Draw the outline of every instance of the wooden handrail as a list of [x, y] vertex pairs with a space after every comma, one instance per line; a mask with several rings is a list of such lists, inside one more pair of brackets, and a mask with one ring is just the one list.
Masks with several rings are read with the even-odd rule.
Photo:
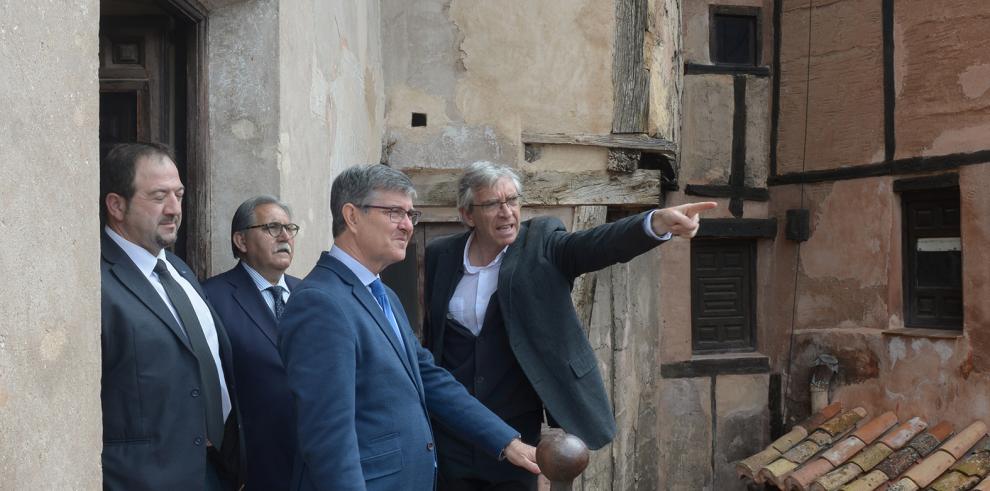
[[571, 491], [574, 479], [578, 477], [588, 465], [590, 456], [588, 448], [580, 438], [566, 433], [558, 429], [544, 432], [537, 447], [536, 454], [537, 463], [543, 473], [551, 482], [550, 491]]

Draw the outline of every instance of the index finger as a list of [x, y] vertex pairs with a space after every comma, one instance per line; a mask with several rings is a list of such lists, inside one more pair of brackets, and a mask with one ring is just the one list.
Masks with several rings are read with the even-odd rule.
[[678, 206], [681, 212], [690, 217], [692, 217], [704, 211], [713, 209], [718, 207], [717, 202], [698, 202], [694, 203], [689, 203]]

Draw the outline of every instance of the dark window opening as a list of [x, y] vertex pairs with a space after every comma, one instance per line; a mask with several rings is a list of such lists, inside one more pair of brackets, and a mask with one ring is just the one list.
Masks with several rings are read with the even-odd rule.
[[710, 52], [713, 63], [740, 66], [755, 66], [759, 65], [760, 38], [760, 28], [758, 19], [759, 8], [713, 6], [711, 21]]
[[423, 127], [427, 126], [427, 115], [424, 113], [412, 113], [411, 118], [411, 127]]
[[694, 239], [691, 244], [692, 349], [694, 353], [728, 352], [735, 351], [752, 351], [755, 347], [755, 240]]
[[947, 189], [910, 191], [902, 194], [903, 216], [904, 297], [905, 307], [905, 326], [921, 328], [961, 329], [963, 320], [962, 297], [962, 255], [960, 225], [959, 192], [958, 188]]

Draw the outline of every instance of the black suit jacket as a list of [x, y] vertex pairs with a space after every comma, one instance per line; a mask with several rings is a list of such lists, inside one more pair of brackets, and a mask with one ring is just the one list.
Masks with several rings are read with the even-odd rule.
[[[574, 279], [579, 275], [630, 260], [662, 243], [649, 236], [643, 228], [645, 213], [575, 233], [568, 233], [558, 218], [540, 217], [521, 223], [518, 238], [509, 246], [501, 264], [496, 293], [511, 351], [504, 356], [515, 356], [547, 410], [565, 431], [577, 435], [592, 449], [598, 449], [610, 442], [616, 431], [615, 421], [594, 354], [574, 307], [570, 295]], [[463, 251], [470, 232], [436, 239], [427, 246], [426, 258], [424, 343], [438, 358], [443, 350], [444, 321], [448, 304], [463, 274]]]
[[[276, 319], [250, 276], [241, 263], [233, 268], [204, 282], [203, 287], [211, 303], [227, 329], [233, 352], [233, 364], [235, 379], [239, 381], [237, 397], [240, 406], [247, 458], [250, 465], [247, 469], [247, 489], [269, 491], [288, 490], [291, 479], [293, 462], [296, 446], [294, 403], [287, 384], [285, 372], [277, 347], [278, 336]], [[299, 284], [299, 278], [286, 275], [285, 280], [290, 292]]]
[[[104, 447], [102, 454], [104, 490], [157, 490], [200, 489], [204, 487], [208, 460], [204, 401], [198, 388], [200, 381], [197, 361], [181, 329], [165, 303], [147, 279], [124, 252], [105, 232], [101, 232], [101, 248], [102, 379], [101, 390]], [[213, 313], [219, 340], [221, 361], [233, 408], [228, 418], [222, 450], [228, 470], [236, 469], [240, 460], [239, 429], [231, 359], [231, 347], [220, 319]], [[202, 295], [199, 283], [187, 265], [178, 257], [166, 252], [168, 261]], [[219, 454], [208, 458], [220, 459]]]

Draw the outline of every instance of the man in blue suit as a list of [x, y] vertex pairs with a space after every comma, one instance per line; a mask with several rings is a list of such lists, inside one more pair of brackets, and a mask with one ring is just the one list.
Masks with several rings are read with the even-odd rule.
[[372, 490], [432, 491], [435, 485], [436, 463], [431, 416], [437, 424], [473, 442], [493, 457], [503, 458], [536, 474], [535, 449], [521, 442], [518, 432], [504, 423], [468, 393], [448, 372], [436, 366], [430, 353], [418, 344], [396, 294], [382, 284], [378, 274], [388, 265], [402, 260], [420, 213], [411, 209], [415, 191], [407, 176], [384, 165], [350, 167], [335, 179], [330, 193], [334, 244], [297, 288], [280, 323], [279, 348], [297, 408], [298, 452], [292, 490]]
[[296, 444], [294, 407], [277, 347], [277, 322], [292, 291], [301, 280], [285, 274], [293, 258], [295, 236], [300, 228], [291, 221], [290, 207], [273, 196], [262, 195], [245, 200], [234, 213], [231, 228], [231, 249], [239, 263], [231, 269], [204, 282], [204, 290], [227, 329], [233, 352], [234, 376], [239, 381], [237, 397], [240, 404], [247, 459], [247, 489], [270, 491], [288, 490]]

